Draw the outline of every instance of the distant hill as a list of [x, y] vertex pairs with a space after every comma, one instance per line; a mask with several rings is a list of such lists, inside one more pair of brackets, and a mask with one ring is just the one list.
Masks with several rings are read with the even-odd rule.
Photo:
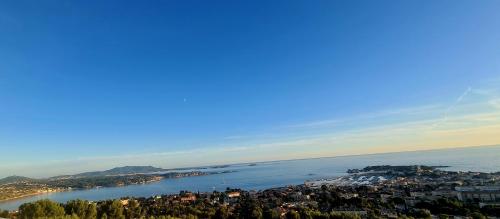
[[78, 174], [72, 175], [64, 175], [58, 176], [42, 179], [36, 179], [20, 176], [11, 176], [0, 179], [0, 185], [13, 183], [30, 182], [46, 182], [46, 180], [53, 181], [53, 180], [70, 179], [92, 177], [114, 176], [127, 175], [140, 174], [144, 174], [163, 171], [167, 171], [166, 169], [149, 166], [126, 166], [122, 167], [118, 167], [107, 170], [102, 171], [98, 171], [86, 172]]
[[151, 166], [126, 166], [122, 167], [118, 167], [107, 170], [102, 171], [98, 171], [86, 172], [78, 174], [53, 177], [51, 179], [73, 178], [95, 177], [104, 176], [109, 176], [126, 175], [131, 174], [150, 173], [154, 172], [165, 171], [165, 169]]
[[23, 182], [34, 181], [36, 180], [31, 178], [20, 176], [10, 176], [0, 179], [0, 185], [7, 184]]

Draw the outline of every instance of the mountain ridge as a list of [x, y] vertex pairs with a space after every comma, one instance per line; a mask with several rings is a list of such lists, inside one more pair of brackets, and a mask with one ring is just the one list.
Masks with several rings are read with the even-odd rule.
[[28, 181], [34, 181], [46, 179], [53, 180], [75, 178], [97, 177], [102, 176], [114, 176], [136, 174], [144, 174], [163, 171], [168, 171], [162, 168], [150, 166], [123, 166], [121, 167], [116, 167], [109, 169], [101, 171], [92, 171], [75, 174], [67, 175], [62, 175], [45, 178], [38, 179], [22, 176], [12, 175], [14, 176], [8, 176], [0, 179], [0, 185], [19, 182]]
[[23, 182], [32, 181], [36, 181], [36, 179], [31, 178], [22, 176], [12, 175], [13, 176], [8, 176], [0, 179], [0, 185], [16, 183]]
[[115, 167], [107, 170], [99, 171], [94, 171], [79, 173], [80, 174], [66, 175], [60, 176], [50, 177], [50, 179], [71, 178], [83, 178], [88, 177], [109, 176], [127, 175], [134, 174], [144, 174], [162, 171], [166, 171], [165, 169], [151, 166], [124, 166], [120, 167]]

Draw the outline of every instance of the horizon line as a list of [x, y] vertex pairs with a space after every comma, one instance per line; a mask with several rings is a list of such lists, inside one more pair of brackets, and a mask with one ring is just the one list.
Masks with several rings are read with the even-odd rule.
[[[44, 177], [27, 177], [34, 179], [45, 179], [59, 176], [74, 175], [91, 172], [97, 172], [110, 170], [114, 168], [124, 167], [129, 166], [150, 166], [164, 169], [165, 170], [193, 169], [205, 168], [210, 167], [223, 165], [227, 165], [232, 166], [232, 165], [251, 164], [278, 162], [296, 161], [303, 160], [326, 159], [330, 158], [351, 157], [367, 156], [380, 155], [392, 154], [405, 153], [419, 152], [432, 151], [438, 151], [451, 150], [462, 149], [481, 148], [496, 147], [500, 147], [500, 144], [494, 144], [492, 145], [485, 145], [467, 146], [447, 147], [432, 149], [411, 150], [393, 151], [376, 153], [356, 154], [337, 155], [331, 156], [312, 157], [302, 158], [282, 159], [274, 160], [270, 160], [250, 162], [243, 162], [233, 163], [235, 162], [228, 163], [207, 165], [193, 166], [180, 167], [170, 168], [164, 168], [159, 165], [133, 165], [117, 166], [99, 170], [86, 171], [82, 172], [75, 172], [71, 174], [63, 174]], [[0, 178], [1, 179], [14, 176], [23, 177], [27, 176], [13, 174], [15, 175], [5, 176], [7, 177]]]

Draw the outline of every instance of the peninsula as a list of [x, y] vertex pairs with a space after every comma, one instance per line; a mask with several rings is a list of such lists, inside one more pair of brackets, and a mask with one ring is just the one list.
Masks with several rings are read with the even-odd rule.
[[65, 191], [75, 189], [88, 189], [100, 187], [108, 187], [123, 186], [135, 184], [142, 184], [156, 182], [166, 178], [175, 178], [199, 176], [214, 174], [224, 173], [223, 171], [215, 172], [190, 171], [176, 172], [170, 170], [149, 166], [127, 166], [123, 167], [118, 167], [103, 171], [86, 172], [73, 175], [64, 175], [40, 179], [31, 178], [19, 176], [12, 176], [0, 179], [0, 201], [8, 200], [47, 193]]

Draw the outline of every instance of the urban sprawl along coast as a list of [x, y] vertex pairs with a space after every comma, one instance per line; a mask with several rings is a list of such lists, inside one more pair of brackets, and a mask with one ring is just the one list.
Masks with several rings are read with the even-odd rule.
[[76, 200], [61, 204], [46, 200], [23, 204], [18, 211], [10, 212], [4, 211], [1, 217], [21, 218], [60, 217], [77, 218], [312, 218], [487, 218], [500, 218], [500, 173], [462, 172], [446, 171], [444, 167], [424, 166], [412, 165], [414, 166], [371, 166], [361, 169], [350, 169], [348, 175], [331, 179], [324, 179], [308, 181], [303, 184], [269, 189], [261, 191], [245, 191], [240, 189], [228, 188], [224, 191], [215, 191], [207, 193], [192, 191], [182, 191], [178, 194], [149, 197], [126, 197], [119, 199], [93, 202]]

